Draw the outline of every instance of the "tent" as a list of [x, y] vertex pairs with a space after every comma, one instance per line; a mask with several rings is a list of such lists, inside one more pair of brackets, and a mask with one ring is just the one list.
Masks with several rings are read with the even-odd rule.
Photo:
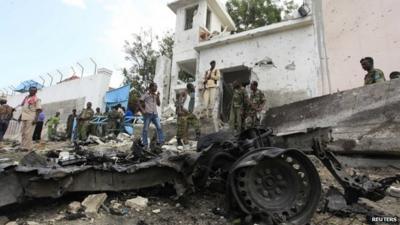
[[130, 85], [128, 85], [106, 92], [105, 100], [106, 106], [106, 107], [111, 108], [111, 107], [116, 105], [119, 104], [124, 107], [127, 108], [129, 99], [130, 87]]
[[36, 87], [38, 89], [42, 89], [44, 86], [41, 84], [33, 80], [27, 80], [22, 82], [16, 87], [14, 91], [22, 93], [28, 92], [30, 87]]

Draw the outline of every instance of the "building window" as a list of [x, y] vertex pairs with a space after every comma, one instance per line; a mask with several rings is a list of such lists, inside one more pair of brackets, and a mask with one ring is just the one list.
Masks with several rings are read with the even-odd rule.
[[206, 22], [206, 27], [210, 32], [211, 26], [211, 16], [212, 14], [210, 9], [207, 9]]
[[197, 14], [198, 7], [196, 4], [196, 6], [188, 8], [185, 11], [185, 30], [188, 30], [193, 28], [193, 19], [196, 14]]

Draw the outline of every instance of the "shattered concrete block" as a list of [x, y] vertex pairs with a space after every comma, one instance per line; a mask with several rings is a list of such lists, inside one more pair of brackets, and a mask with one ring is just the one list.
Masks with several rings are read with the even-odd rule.
[[177, 143], [177, 141], [176, 136], [174, 137], [170, 140], [168, 141], [168, 145], [176, 145]]
[[0, 216], [0, 225], [4, 225], [8, 223], [9, 221], [9, 219], [8, 218], [4, 216]]
[[6, 225], [17, 225], [19, 224], [15, 221], [12, 221], [5, 224]]
[[59, 156], [59, 160], [68, 160], [70, 157], [70, 153], [66, 151], [62, 151], [64, 152], [60, 152]]
[[399, 198], [400, 198], [400, 188], [391, 186], [392, 187], [389, 187], [386, 191], [387, 194], [392, 197]]
[[26, 224], [29, 225], [41, 225], [39, 223], [32, 221], [27, 221]]
[[130, 141], [131, 141], [131, 139], [130, 135], [129, 135], [125, 133], [119, 133], [116, 139], [121, 142]]
[[100, 145], [104, 145], [105, 143], [102, 141], [101, 140], [99, 137], [93, 135], [89, 135], [88, 140], [89, 141], [96, 143]]
[[162, 150], [167, 151], [171, 151], [180, 152], [177, 150], [179, 150], [177, 146], [171, 145], [164, 145], [160, 148], [162, 148]]
[[81, 203], [76, 201], [72, 202], [68, 205], [68, 212], [72, 214], [76, 214], [82, 207]]
[[388, 216], [395, 216], [396, 214], [395, 212], [390, 209], [386, 208], [384, 208], [377, 203], [365, 198], [360, 198], [358, 202], [358, 203], [367, 207], [375, 211], [376, 212], [378, 212]]
[[157, 214], [161, 212], [161, 210], [160, 209], [156, 209], [151, 211], [155, 214]]
[[102, 194], [97, 194], [89, 195], [82, 203], [82, 204], [85, 208], [85, 213], [89, 214], [96, 215], [99, 209], [104, 202], [107, 198], [107, 194], [105, 193], [100, 193]]
[[132, 199], [127, 200], [125, 203], [126, 206], [137, 210], [141, 210], [147, 207], [148, 201], [148, 199], [140, 196], [137, 197]]

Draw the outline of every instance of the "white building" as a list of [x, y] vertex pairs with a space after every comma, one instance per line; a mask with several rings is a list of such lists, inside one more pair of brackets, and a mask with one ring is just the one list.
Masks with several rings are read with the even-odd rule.
[[[178, 76], [180, 69], [195, 76], [197, 87], [201, 83], [204, 73], [209, 67], [209, 62], [215, 60], [222, 74], [220, 85], [222, 103], [230, 100], [226, 85], [237, 79], [243, 82], [258, 80], [260, 89], [266, 94], [269, 107], [277, 106], [346, 89], [362, 86], [365, 73], [361, 68], [359, 62], [361, 57], [369, 56], [376, 57], [380, 62], [376, 62], [377, 68], [381, 62], [387, 76], [397, 66], [394, 62], [400, 62], [400, 52], [395, 50], [400, 46], [400, 32], [395, 26], [395, 8], [400, 8], [400, 1], [392, 0], [357, 0], [353, 1], [339, 0], [307, 0], [306, 4], [312, 9], [310, 15], [305, 17], [296, 16], [290, 20], [231, 35], [231, 31], [235, 31], [235, 25], [227, 13], [223, 4], [218, 0], [177, 0], [167, 5], [176, 15], [175, 41], [172, 64], [170, 73], [166, 71], [156, 75], [170, 74], [172, 76], [165, 76], [163, 82], [163, 106], [171, 105], [176, 91], [184, 87], [184, 83], [179, 80]], [[220, 107], [215, 115], [223, 115], [228, 109]], [[197, 103], [201, 103], [201, 98], [197, 98]]]
[[[226, 11], [224, 5], [218, 0], [177, 0], [167, 5], [176, 15], [175, 41], [173, 56], [170, 82], [171, 86], [169, 96], [163, 100], [171, 104], [176, 90], [184, 87], [183, 82], [179, 81], [178, 76], [180, 69], [195, 76], [197, 87], [201, 84], [205, 72], [209, 67], [210, 61], [215, 60], [222, 75], [220, 87], [222, 97], [221, 102], [229, 102], [229, 84], [235, 80], [239, 80], [245, 83], [251, 80], [258, 80], [260, 89], [268, 96], [268, 107], [275, 106], [323, 94], [322, 79], [320, 75], [319, 56], [312, 17], [307, 17], [271, 25], [241, 33], [230, 35], [236, 29], [233, 21]], [[226, 104], [219, 104], [216, 115], [227, 112]], [[196, 101], [202, 103], [199, 95]]]

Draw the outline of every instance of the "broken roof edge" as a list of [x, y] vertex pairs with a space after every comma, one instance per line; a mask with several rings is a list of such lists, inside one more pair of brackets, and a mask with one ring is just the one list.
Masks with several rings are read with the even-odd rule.
[[[220, 0], [207, 0], [208, 5], [210, 6], [213, 11], [219, 18], [223, 24], [223, 25], [228, 27], [228, 31], [232, 31], [236, 30], [236, 26], [233, 20], [230, 16], [226, 10], [226, 9]], [[167, 5], [176, 15], [178, 8], [179, 8], [194, 4], [195, 3], [199, 1], [197, 0], [176, 0], [167, 4]]]
[[184, 7], [188, 5], [194, 4], [194, 3], [198, 1], [196, 0], [177, 0], [167, 3], [167, 5], [176, 15], [178, 8]]
[[306, 16], [308, 17], [291, 20], [273, 24], [246, 31], [239, 33], [227, 36], [216, 37], [216, 38], [207, 41], [201, 42], [197, 45], [194, 49], [199, 52], [199, 51], [203, 50], [222, 45], [224, 45], [249, 39], [258, 37], [279, 32], [287, 30], [295, 29], [307, 26], [313, 24], [313, 20], [312, 16]]
[[207, 0], [207, 1], [212, 9], [216, 10], [214, 11], [221, 20], [221, 23], [222, 21], [224, 25], [228, 27], [228, 31], [234, 31], [236, 30], [236, 26], [233, 20], [229, 14], [228, 13], [225, 7], [220, 0]]

